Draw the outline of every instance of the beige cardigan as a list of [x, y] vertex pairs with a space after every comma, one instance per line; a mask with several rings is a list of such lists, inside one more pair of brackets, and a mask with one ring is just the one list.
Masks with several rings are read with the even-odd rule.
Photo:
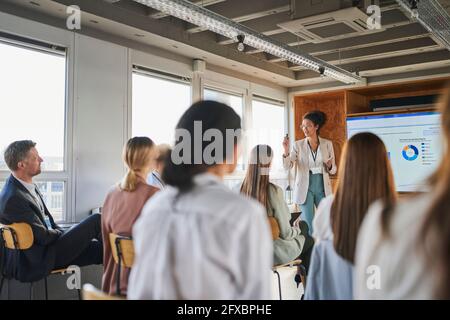
[[[296, 175], [294, 187], [293, 199], [296, 204], [303, 204], [306, 200], [309, 183], [309, 151], [307, 142], [307, 138], [294, 142], [293, 148], [288, 157], [283, 157], [283, 167], [287, 170], [296, 167]], [[332, 166], [329, 171], [324, 165], [323, 178], [325, 196], [332, 194], [332, 188], [329, 176], [329, 174], [335, 174], [337, 170], [333, 146], [331, 141], [323, 138], [319, 137], [319, 148], [324, 162], [331, 158], [332, 160]]]
[[298, 258], [301, 253], [306, 238], [301, 233], [300, 228], [292, 227], [290, 224], [291, 215], [284, 198], [283, 190], [278, 185], [270, 184], [268, 193], [269, 199], [269, 203], [272, 213], [268, 212], [268, 215], [273, 215], [277, 221], [280, 229], [280, 235], [278, 239], [274, 241], [274, 265], [283, 264]]

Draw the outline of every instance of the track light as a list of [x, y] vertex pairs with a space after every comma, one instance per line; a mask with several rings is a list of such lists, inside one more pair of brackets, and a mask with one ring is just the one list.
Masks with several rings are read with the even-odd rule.
[[411, 18], [413, 19], [417, 19], [419, 15], [418, 10], [418, 0], [409, 0], [409, 3], [411, 11]]
[[243, 35], [238, 35], [237, 37], [238, 43], [237, 47], [238, 51], [243, 52], [245, 48], [244, 42], [245, 36]]
[[321, 66], [319, 68], [319, 72], [321, 77], [325, 77], [325, 67]]
[[414, 0], [396, 0], [404, 12], [411, 15], [412, 19], [418, 21], [433, 37], [433, 39], [448, 50], [450, 50], [450, 16], [442, 5], [439, 0], [428, 0], [424, 1]]
[[417, 0], [409, 0], [410, 8], [412, 10], [417, 9], [417, 6], [419, 1]]

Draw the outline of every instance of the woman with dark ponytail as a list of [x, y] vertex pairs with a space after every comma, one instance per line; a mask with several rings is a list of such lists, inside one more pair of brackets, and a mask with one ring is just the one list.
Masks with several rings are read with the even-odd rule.
[[332, 189], [329, 174], [335, 174], [337, 170], [333, 146], [332, 141], [319, 136], [320, 130], [326, 122], [326, 114], [320, 111], [313, 111], [305, 114], [302, 121], [301, 128], [306, 138], [294, 142], [291, 153], [289, 150], [290, 141], [288, 136], [284, 137], [283, 144], [284, 151], [283, 158], [283, 166], [287, 171], [295, 167], [296, 175], [294, 189], [294, 202], [301, 206], [301, 217], [308, 225], [310, 234], [314, 233], [312, 223], [316, 208], [324, 197], [331, 195]]
[[[132, 227], [141, 212], [142, 208], [146, 201], [156, 193], [159, 189], [146, 184], [146, 176], [154, 169], [155, 159], [157, 155], [153, 141], [147, 137], [132, 137], [124, 147], [122, 157], [127, 170], [126, 174], [118, 185], [114, 186], [107, 196], [103, 206], [101, 218], [102, 222], [102, 231], [104, 251], [104, 271], [102, 285], [103, 291], [109, 294], [116, 294], [117, 265], [113, 258], [109, 237], [109, 233], [119, 234], [123, 236], [130, 236], [132, 231]], [[126, 294], [129, 273], [130, 269], [126, 269], [121, 273], [120, 290], [122, 294]]]
[[392, 208], [386, 207], [380, 202], [373, 205], [369, 210], [360, 231], [357, 244], [355, 273], [355, 298], [363, 299], [450, 299], [450, 145], [450, 85], [449, 83], [440, 102], [442, 140], [444, 142], [442, 159], [438, 168], [429, 180], [428, 192], [413, 197], [409, 197]]
[[229, 190], [222, 181], [224, 176], [233, 172], [237, 165], [237, 154], [241, 125], [240, 118], [230, 106], [214, 101], [202, 101], [194, 104], [185, 112], [177, 124], [175, 145], [165, 165], [162, 176], [168, 187], [146, 203], [133, 231], [136, 255], [136, 259], [130, 276], [129, 299], [270, 299], [270, 269], [272, 265], [272, 247], [270, 231], [263, 206], [254, 200], [247, 198]]

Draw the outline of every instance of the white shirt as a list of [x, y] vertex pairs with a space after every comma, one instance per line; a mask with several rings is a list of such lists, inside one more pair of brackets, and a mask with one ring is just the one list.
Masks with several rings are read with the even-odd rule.
[[162, 190], [165, 188], [165, 185], [160, 175], [157, 171], [152, 171], [148, 176], [147, 180], [147, 184], [148, 184]]
[[[431, 193], [411, 198], [399, 203], [392, 213], [389, 225], [390, 238], [382, 238], [381, 218], [382, 206], [380, 202], [374, 203], [370, 208], [361, 226], [358, 237], [355, 258], [354, 294], [356, 299], [432, 299], [434, 290], [434, 273], [430, 268], [420, 246], [423, 242], [423, 235], [421, 229], [431, 201]], [[379, 280], [380, 288], [374, 287], [376, 281], [375, 275]]]
[[320, 202], [315, 214], [313, 221], [313, 237], [317, 243], [323, 240], [333, 240], [333, 235], [330, 216], [331, 214], [331, 209], [334, 199], [334, 195], [329, 195]]
[[169, 186], [163, 191], [156, 193], [145, 205], [139, 218], [133, 228], [133, 234], [136, 256], [129, 280], [128, 299], [271, 299], [271, 272], [273, 253], [271, 234], [263, 206], [230, 190], [216, 176], [206, 173], [198, 175], [194, 178], [195, 188], [180, 196], [177, 189]]
[[[309, 169], [312, 170], [314, 174], [322, 174], [323, 172], [323, 158], [318, 145], [317, 149], [315, 154], [309, 144], [308, 145], [308, 161]], [[316, 158], [314, 160], [313, 154]]]

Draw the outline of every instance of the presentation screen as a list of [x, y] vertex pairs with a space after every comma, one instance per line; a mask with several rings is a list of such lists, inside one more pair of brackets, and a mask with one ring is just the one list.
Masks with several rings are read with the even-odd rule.
[[425, 181], [430, 174], [435, 170], [441, 158], [442, 146], [441, 148], [440, 115], [438, 112], [418, 112], [416, 113], [347, 117], [347, 130], [348, 138], [359, 132], [371, 132], [380, 137], [385, 144], [392, 167], [394, 175], [397, 191], [402, 192], [421, 191], [425, 185]]

